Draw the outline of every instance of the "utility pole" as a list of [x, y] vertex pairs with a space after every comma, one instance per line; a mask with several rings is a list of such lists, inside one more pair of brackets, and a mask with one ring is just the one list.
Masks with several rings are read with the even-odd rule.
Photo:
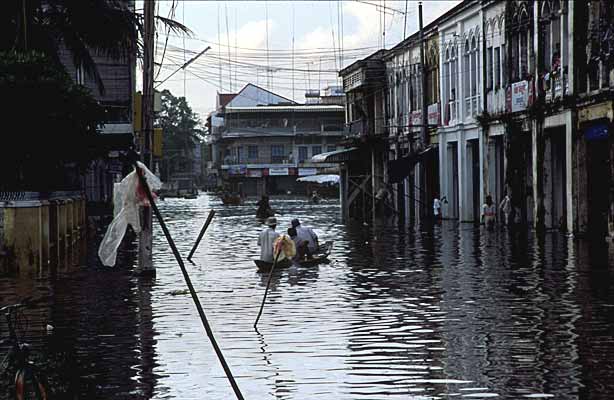
[[[421, 93], [422, 111], [422, 128], [421, 126], [422, 147], [421, 151], [427, 147], [429, 142], [428, 123], [427, 92], [427, 83], [425, 59], [425, 48], [423, 26], [422, 1], [418, 5], [419, 27], [420, 53], [420, 63], [421, 81], [422, 89]], [[428, 212], [426, 193], [426, 167], [425, 162], [421, 159], [419, 168], [420, 190], [420, 196], [423, 200], [421, 204], [422, 214], [426, 216]]]
[[[144, 38], [143, 71], [142, 122], [142, 130], [141, 135], [143, 136], [141, 152], [141, 161], [150, 169], [152, 169], [152, 152], [154, 113], [154, 90], [153, 86], [154, 80], [154, 54], [155, 32], [154, 18], [155, 8], [155, 0], [148, 0], [144, 2]], [[151, 207], [142, 207], [141, 232], [139, 238], [138, 271], [141, 273], [156, 273], [152, 263], [152, 211]]]

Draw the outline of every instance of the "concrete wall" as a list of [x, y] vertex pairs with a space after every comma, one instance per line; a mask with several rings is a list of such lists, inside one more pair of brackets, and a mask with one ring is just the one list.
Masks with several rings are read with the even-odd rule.
[[0, 201], [0, 274], [12, 274], [28, 277], [35, 277], [54, 272], [67, 270], [81, 262], [84, 255], [83, 251], [86, 232], [85, 199], [78, 197], [72, 198], [53, 198], [42, 200], [22, 200]]

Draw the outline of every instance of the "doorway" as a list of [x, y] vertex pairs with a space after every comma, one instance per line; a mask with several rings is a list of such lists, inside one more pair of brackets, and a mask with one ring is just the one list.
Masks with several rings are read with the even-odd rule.
[[459, 195], [458, 186], [459, 182], [458, 169], [458, 142], [450, 142], [447, 147], [447, 167], [448, 171], [447, 188], [447, 193], [443, 193], [442, 196], [445, 196], [448, 203], [447, 212], [448, 215], [443, 214], [446, 217], [457, 219], [459, 215], [458, 213], [459, 207]]
[[607, 137], [599, 140], [595, 140], [587, 141], [587, 152], [586, 156], [587, 168], [587, 182], [589, 235], [598, 238], [604, 238], [608, 233], [609, 191], [609, 187], [611, 183], [610, 160], [610, 148]]

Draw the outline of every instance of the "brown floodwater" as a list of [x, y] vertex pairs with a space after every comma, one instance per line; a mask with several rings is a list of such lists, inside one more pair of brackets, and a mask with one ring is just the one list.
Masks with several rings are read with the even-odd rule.
[[[327, 200], [315, 206], [299, 198], [272, 198], [272, 206], [279, 211], [279, 229], [285, 230], [294, 216], [315, 229], [321, 240], [335, 240], [330, 263], [308, 268], [294, 267], [275, 273], [257, 332], [253, 327], [268, 276], [258, 273], [252, 260], [260, 254], [255, 241], [262, 226], [255, 218], [254, 201], [242, 206], [223, 206], [219, 200], [202, 193], [197, 199], [168, 199], [158, 204], [182, 255], [187, 256], [210, 209], [217, 213], [197, 252], [187, 267], [218, 342], [246, 399], [331, 399], [340, 400], [486, 398], [612, 399], [614, 392], [614, 255], [607, 247], [552, 232], [537, 236], [532, 232], [487, 231], [474, 225], [445, 221], [439, 226], [414, 226], [341, 224], [337, 200]], [[91, 256], [84, 266], [54, 276], [31, 280], [0, 277], [0, 306], [28, 295], [46, 296], [46, 303], [27, 311], [23, 333], [48, 376], [56, 399], [231, 399], [235, 397], [202, 326], [179, 269], [157, 224], [154, 233], [154, 262], [158, 270], [155, 278], [133, 277], [135, 247], [128, 245], [115, 268], [100, 267]], [[6, 324], [0, 321], [0, 336], [6, 334]]]

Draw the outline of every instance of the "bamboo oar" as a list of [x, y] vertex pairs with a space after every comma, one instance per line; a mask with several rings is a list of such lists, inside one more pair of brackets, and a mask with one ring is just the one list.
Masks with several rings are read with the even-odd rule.
[[187, 258], [187, 260], [191, 261], [191, 259], [199, 244], [204, 234], [212, 220], [212, 219], [215, 214], [215, 210], [211, 210], [204, 225], [203, 226], [195, 243]]
[[156, 205], [148, 185], [142, 171], [136, 163], [134, 163], [140, 183], [143, 187], [153, 211], [155, 214], [174, 255], [180, 267], [182, 273], [198, 312], [202, 323], [229, 381], [238, 400], [245, 400], [232, 374], [214, 337], [213, 332], [208, 322], [204, 312], [186, 269], [180, 254]]
[[257, 324], [259, 320], [262, 313], [270, 285], [272, 278], [273, 273], [278, 260], [280, 255], [282, 251], [281, 240], [280, 242], [279, 249], [276, 254], [268, 277], [267, 284], [263, 298], [258, 315], [255, 321], [254, 326], [255, 330], [257, 328]]

